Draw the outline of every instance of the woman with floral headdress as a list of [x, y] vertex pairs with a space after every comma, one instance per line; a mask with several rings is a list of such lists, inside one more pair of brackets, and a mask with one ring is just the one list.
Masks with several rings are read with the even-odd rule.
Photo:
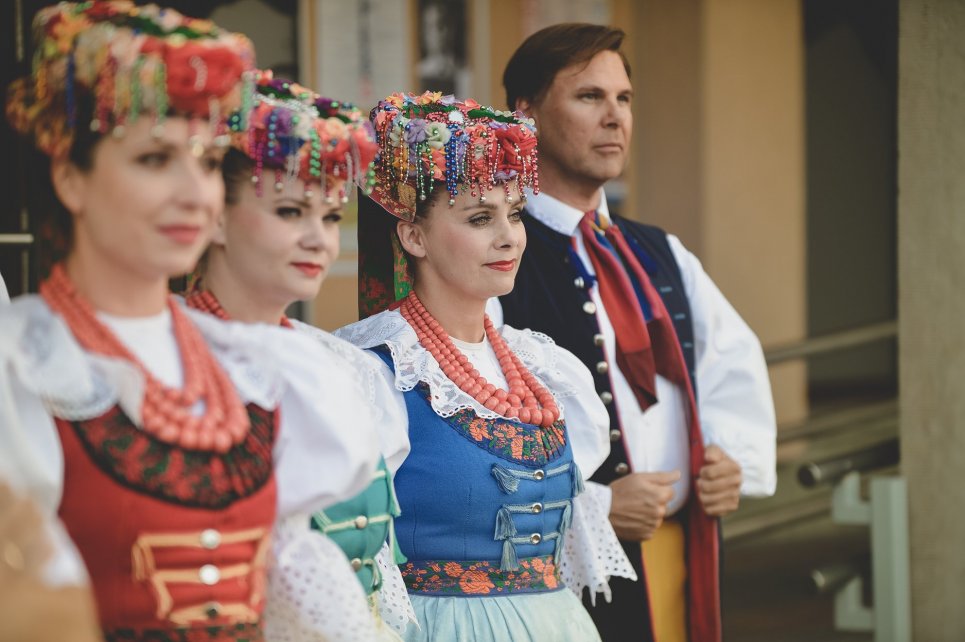
[[[223, 642], [264, 640], [262, 621], [271, 530], [277, 518], [318, 510], [361, 491], [378, 463], [368, 444], [376, 438], [372, 418], [352, 382], [322, 378], [305, 362], [332, 363], [336, 357], [306, 338], [275, 328], [227, 323], [185, 308], [167, 292], [168, 278], [190, 272], [209, 240], [224, 199], [220, 163], [228, 137], [227, 114], [249, 111], [251, 92], [242, 90], [253, 69], [253, 52], [247, 38], [157, 6], [105, 1], [61, 4], [41, 10], [35, 19], [36, 52], [32, 74], [11, 86], [7, 109], [11, 122], [49, 156], [53, 190], [69, 215], [72, 236], [69, 253], [40, 286], [40, 296], [22, 296], [0, 310], [0, 476], [36, 502], [50, 524], [62, 523], [80, 555], [53, 528], [54, 557], [42, 570], [49, 585], [91, 584], [106, 640], [201, 640]], [[336, 431], [327, 408], [357, 405], [355, 432]]]
[[363, 212], [360, 216], [360, 310], [363, 315], [377, 313], [335, 334], [376, 353], [385, 363], [383, 373], [406, 403], [411, 450], [396, 474], [396, 487], [403, 515], [395, 521], [398, 542], [408, 561], [401, 569], [421, 629], [406, 630], [407, 640], [594, 640], [599, 635], [577, 596], [584, 586], [606, 593], [607, 576], [633, 573], [606, 518], [608, 508], [584, 491], [583, 480], [605, 460], [609, 446], [605, 408], [593, 392], [590, 374], [578, 360], [543, 335], [507, 327], [495, 329], [484, 312], [488, 298], [510, 291], [526, 241], [521, 219], [524, 186], [539, 190], [533, 122], [451, 97], [428, 93], [419, 96], [396, 94], [381, 102], [371, 115], [380, 147], [372, 199], [388, 212]]
[[[353, 379], [366, 394], [366, 405], [377, 414], [382, 441], [370, 445], [385, 456], [368, 488], [357, 496], [314, 514], [294, 515], [281, 524], [275, 533], [276, 566], [269, 574], [270, 587], [265, 630], [271, 640], [399, 640], [398, 635], [381, 620], [379, 605], [387, 607], [389, 622], [403, 631], [410, 610], [396, 562], [391, 520], [398, 512], [390, 476], [408, 452], [403, 406], [392, 403], [391, 389], [379, 374], [380, 362], [371, 354], [314, 327], [287, 317], [284, 311], [295, 301], [314, 299], [339, 250], [339, 221], [352, 184], [367, 181], [376, 151], [373, 129], [365, 116], [355, 107], [325, 98], [300, 85], [265, 72], [258, 72], [252, 111], [244, 128], [238, 116], [230, 120], [234, 133], [222, 166], [227, 206], [186, 298], [188, 305], [224, 319], [279, 324], [312, 338], [340, 358], [324, 375]], [[332, 407], [333, 421], [347, 431], [354, 430], [354, 410]]]

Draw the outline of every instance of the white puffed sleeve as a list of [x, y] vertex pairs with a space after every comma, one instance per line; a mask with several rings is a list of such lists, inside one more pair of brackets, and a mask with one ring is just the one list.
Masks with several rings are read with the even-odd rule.
[[53, 549], [51, 557], [43, 570], [43, 579], [51, 586], [87, 584], [87, 572], [79, 555], [57, 517], [63, 487], [63, 454], [55, 425], [42, 400], [45, 393], [69, 392], [81, 403], [98, 395], [93, 382], [87, 373], [89, 369], [85, 356], [61, 323], [37, 297], [22, 297], [11, 304], [0, 307], [0, 479], [36, 503], [44, 518], [47, 535]]
[[[611, 596], [608, 579], [615, 576], [636, 580], [636, 575], [609, 521], [611, 491], [607, 486], [586, 481], [584, 492], [574, 499], [572, 524], [566, 533], [560, 568], [563, 581], [573, 592], [582, 597], [584, 587], [589, 588], [591, 602], [595, 603], [597, 593], [602, 593], [609, 603]], [[592, 476], [610, 454], [609, 417], [604, 405], [596, 393], [591, 373], [582, 362], [567, 350], [554, 345], [558, 353], [556, 363], [561, 375], [570, 381], [576, 394], [566, 399], [566, 425], [575, 460], [586, 480]]]
[[685, 248], [675, 236], [668, 235], [668, 241], [680, 268], [694, 323], [697, 391], [700, 417], [705, 443], [717, 445], [741, 465], [743, 479], [742, 494], [749, 496], [769, 496], [776, 491], [776, 420], [767, 368], [758, 338], [720, 291], [703, 269], [699, 260]]
[[228, 372], [243, 398], [268, 408], [279, 407], [280, 427], [274, 450], [279, 518], [296, 513], [313, 513], [357, 494], [368, 486], [380, 459], [374, 413], [358, 386], [345, 372], [347, 366], [342, 358], [310, 338], [282, 327], [222, 321], [191, 310], [192, 317]]
[[556, 354], [556, 369], [560, 372], [560, 377], [569, 383], [574, 393], [564, 399], [566, 428], [572, 448], [574, 458], [585, 479], [590, 478], [608, 457], [610, 451], [609, 428], [609, 418], [606, 408], [597, 395], [591, 373], [585, 365], [572, 353], [554, 344], [553, 349]]
[[378, 639], [375, 622], [362, 587], [343, 552], [329, 537], [309, 527], [311, 515], [295, 513], [279, 521], [273, 532], [273, 562], [268, 571], [268, 588], [264, 615], [266, 639], [275, 642], [326, 642], [334, 640], [366, 642]]
[[293, 320], [293, 326], [300, 333], [311, 338], [342, 358], [344, 362], [339, 368], [342, 376], [350, 378], [356, 383], [364, 397], [366, 405], [371, 410], [375, 428], [378, 433], [382, 453], [390, 472], [395, 473], [411, 448], [406, 430], [407, 416], [404, 400], [401, 395], [395, 394], [394, 387], [384, 374], [385, 365], [377, 356], [352, 344], [347, 341], [313, 326]]

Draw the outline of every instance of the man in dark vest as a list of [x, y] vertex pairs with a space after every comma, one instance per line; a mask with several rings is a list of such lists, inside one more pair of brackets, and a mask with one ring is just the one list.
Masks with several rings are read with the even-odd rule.
[[765, 496], [775, 490], [775, 419], [767, 372], [759, 341], [678, 239], [657, 228], [609, 214], [603, 185], [621, 174], [627, 162], [632, 129], [630, 67], [621, 47], [623, 31], [590, 24], [559, 24], [534, 33], [516, 50], [503, 75], [509, 105], [536, 120], [540, 159], [539, 194], [528, 194], [525, 222], [529, 240], [512, 293], [490, 306], [494, 321], [544, 332], [582, 359], [594, 375], [597, 392], [610, 411], [611, 455], [592, 480], [610, 489], [610, 519], [640, 577], [637, 582], [613, 578], [613, 602], [590, 607], [604, 640], [636, 640], [717, 642], [721, 639], [718, 518], [736, 509], [741, 495]]

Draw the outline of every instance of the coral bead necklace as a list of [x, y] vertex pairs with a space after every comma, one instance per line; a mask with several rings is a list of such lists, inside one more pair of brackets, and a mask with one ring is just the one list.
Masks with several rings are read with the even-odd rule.
[[[186, 297], [186, 302], [189, 307], [202, 311], [217, 317], [223, 320], [230, 320], [229, 316], [215, 296], [209, 290], [196, 290]], [[292, 328], [293, 326], [289, 319], [283, 315], [280, 320], [280, 325], [287, 328]]]
[[[164, 385], [120, 342], [107, 325], [100, 321], [90, 303], [77, 292], [62, 266], [58, 264], [53, 269], [50, 276], [40, 287], [40, 294], [55, 313], [61, 316], [80, 345], [86, 350], [102, 355], [122, 359], [134, 365], [143, 374], [145, 386], [141, 409], [142, 429], [163, 442], [177, 445], [189, 450], [225, 452], [244, 441], [249, 431], [250, 421], [245, 407], [238, 395], [231, 380], [215, 359], [198, 330], [172, 297], [168, 303], [174, 336], [177, 343], [184, 374], [183, 388], [175, 389]], [[204, 403], [204, 412], [197, 415], [194, 411], [199, 401]]]
[[399, 309], [401, 314], [414, 329], [421, 344], [438, 362], [444, 374], [463, 391], [485, 407], [505, 417], [518, 418], [521, 422], [549, 427], [559, 418], [560, 412], [552, 395], [525, 366], [512, 351], [500, 333], [496, 330], [487, 314], [484, 318], [485, 333], [497, 357], [500, 366], [510, 390], [499, 389], [485, 379], [471, 364], [468, 358], [453, 343], [448, 334], [426, 309], [413, 290], [403, 301]]

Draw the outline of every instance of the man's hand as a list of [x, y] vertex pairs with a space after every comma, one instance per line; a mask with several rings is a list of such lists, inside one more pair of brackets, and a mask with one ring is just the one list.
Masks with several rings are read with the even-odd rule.
[[611, 483], [612, 500], [609, 519], [618, 537], [623, 540], [642, 541], [650, 539], [661, 524], [667, 512], [667, 506], [674, 495], [672, 484], [680, 479], [680, 471], [670, 472], [632, 473]]
[[739, 505], [742, 480], [742, 473], [740, 465], [716, 445], [710, 445], [705, 449], [704, 464], [700, 471], [699, 478], [696, 485], [698, 497], [706, 513], [711, 516], [722, 517], [736, 510]]

